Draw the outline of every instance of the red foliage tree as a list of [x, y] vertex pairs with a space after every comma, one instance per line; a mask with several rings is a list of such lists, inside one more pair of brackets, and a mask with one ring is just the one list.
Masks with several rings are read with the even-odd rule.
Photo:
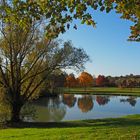
[[103, 105], [107, 104], [110, 100], [108, 96], [98, 96], [97, 95], [96, 100], [99, 105]]
[[107, 83], [108, 83], [106, 78], [104, 77], [106, 76], [100, 75], [96, 78], [96, 86], [98, 86], [102, 87], [107, 85]]

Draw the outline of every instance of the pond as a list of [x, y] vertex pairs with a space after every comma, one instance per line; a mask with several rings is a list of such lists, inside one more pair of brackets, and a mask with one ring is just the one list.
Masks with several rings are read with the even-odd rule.
[[140, 97], [128, 96], [119, 96], [99, 95], [80, 95], [62, 94], [64, 95], [60, 95], [57, 97], [51, 97], [41, 98], [35, 101], [29, 103], [24, 106], [23, 111], [25, 114], [23, 118], [24, 121], [35, 122], [55, 122], [69, 120], [80, 120], [87, 119], [108, 118], [113, 118], [131, 114], [140, 114]]

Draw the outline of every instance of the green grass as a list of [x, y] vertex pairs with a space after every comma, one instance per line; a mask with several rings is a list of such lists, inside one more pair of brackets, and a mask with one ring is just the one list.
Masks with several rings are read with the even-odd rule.
[[114, 88], [110, 87], [89, 87], [85, 90], [84, 88], [69, 88], [71, 89], [67, 88], [63, 88], [63, 92], [65, 93], [78, 94], [101, 94], [116, 95], [129, 95], [136, 96], [140, 96], [140, 88], [116, 88], [112, 87]]
[[134, 116], [129, 116], [121, 118], [111, 119], [104, 119], [92, 120], [74, 121], [55, 123], [23, 123], [19, 125], [14, 126], [3, 129], [0, 130], [0, 140], [119, 140], [139, 140], [140, 138], [140, 115], [132, 115]]

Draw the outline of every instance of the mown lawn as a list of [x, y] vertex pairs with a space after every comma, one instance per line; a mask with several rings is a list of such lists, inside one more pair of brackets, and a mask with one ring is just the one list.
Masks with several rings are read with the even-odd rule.
[[65, 88], [61, 89], [64, 93], [79, 94], [102, 94], [117, 95], [129, 95], [140, 96], [140, 88], [118, 88], [112, 87], [114, 88], [110, 87], [87, 87], [86, 90], [83, 88]]
[[24, 123], [14, 126], [3, 129], [1, 127], [0, 134], [0, 140], [119, 140], [139, 140], [140, 138], [140, 115], [132, 115], [134, 116], [129, 116], [121, 118], [113, 119], [107, 119], [93, 120], [73, 121], [68, 122], [52, 123]]

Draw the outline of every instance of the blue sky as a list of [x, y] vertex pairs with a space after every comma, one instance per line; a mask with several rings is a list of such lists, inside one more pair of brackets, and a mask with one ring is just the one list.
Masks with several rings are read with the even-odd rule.
[[120, 19], [120, 15], [113, 12], [112, 12], [108, 14], [95, 11], [91, 11], [94, 18], [97, 23], [97, 27], [95, 29], [92, 27], [85, 25], [81, 25], [79, 21], [76, 21], [76, 22], [78, 26], [78, 30], [71, 29], [64, 34], [59, 37], [63, 39], [64, 40], [72, 40], [73, 43], [75, 47], [79, 47], [84, 48], [84, 49], [90, 57], [92, 61], [91, 63], [87, 63], [86, 66], [86, 71], [96, 76], [100, 74], [107, 75], [117, 76], [130, 74], [131, 73], [136, 74], [140, 74], [140, 43], [132, 42], [128, 42], [127, 39], [130, 34], [130, 30], [129, 29], [130, 25], [134, 25], [131, 22], [126, 20]]

